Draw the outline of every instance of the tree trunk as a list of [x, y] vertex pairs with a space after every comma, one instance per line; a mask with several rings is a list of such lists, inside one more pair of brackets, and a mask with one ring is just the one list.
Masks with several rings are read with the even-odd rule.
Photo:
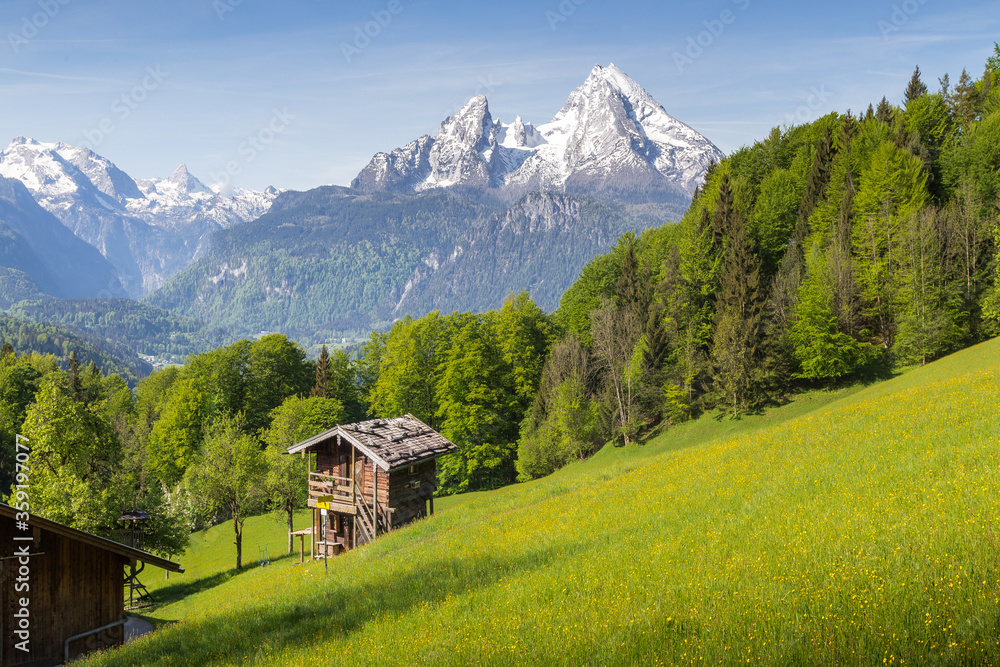
[[236, 566], [237, 572], [241, 572], [242, 568], [242, 536], [241, 527], [238, 518], [238, 516], [235, 512], [233, 518], [233, 523], [235, 535], [236, 553]]

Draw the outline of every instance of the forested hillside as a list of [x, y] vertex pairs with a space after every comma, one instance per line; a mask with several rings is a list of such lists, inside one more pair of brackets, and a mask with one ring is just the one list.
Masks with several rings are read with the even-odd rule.
[[693, 411], [719, 408], [734, 418], [778, 400], [801, 384], [815, 386], [858, 374], [926, 362], [999, 333], [1000, 299], [997, 291], [1000, 176], [1000, 46], [977, 81], [964, 72], [953, 88], [945, 76], [938, 91], [929, 91], [916, 69], [900, 107], [883, 100], [860, 115], [831, 114], [805, 126], [773, 130], [768, 138], [735, 153], [712, 170], [681, 223], [648, 232], [639, 239], [623, 238], [615, 251], [592, 261], [565, 295], [554, 317], [564, 335], [547, 363], [540, 392], [520, 443], [519, 468], [525, 478], [546, 473], [589, 448], [593, 430], [626, 443], [659, 423], [685, 419]]
[[81, 335], [123, 346], [137, 354], [156, 356], [184, 356], [216, 347], [226, 339], [225, 332], [209, 330], [200, 320], [177, 315], [159, 308], [127, 299], [36, 299], [20, 301], [8, 308], [7, 314], [13, 317], [59, 326]]
[[76, 353], [79, 364], [88, 365], [92, 363], [104, 373], [118, 375], [134, 386], [139, 379], [146, 376], [152, 371], [152, 367], [127, 347], [115, 341], [91, 336], [84, 332], [75, 332], [53, 325], [0, 315], [0, 345], [6, 344], [23, 353], [33, 353], [43, 355], [51, 355], [64, 366], [69, 363], [70, 355]]

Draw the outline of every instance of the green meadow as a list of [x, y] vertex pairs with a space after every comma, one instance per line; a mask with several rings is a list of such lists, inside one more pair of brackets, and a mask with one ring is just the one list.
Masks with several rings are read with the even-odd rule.
[[[269, 516], [247, 522], [244, 573], [235, 574], [232, 529], [227, 523], [193, 536], [180, 576], [150, 570], [146, 582], [161, 603], [146, 616], [160, 627], [152, 636], [84, 661], [90, 665], [564, 664], [568, 665], [703, 664], [862, 665], [889, 664], [982, 665], [1000, 661], [1000, 338], [875, 385], [805, 392], [786, 405], [736, 421], [709, 415], [665, 431], [642, 447], [608, 448], [547, 478], [494, 491], [437, 500], [437, 514], [334, 560], [298, 565], [298, 553], [286, 558], [284, 527]], [[268, 544], [271, 565], [253, 568], [258, 546]]]

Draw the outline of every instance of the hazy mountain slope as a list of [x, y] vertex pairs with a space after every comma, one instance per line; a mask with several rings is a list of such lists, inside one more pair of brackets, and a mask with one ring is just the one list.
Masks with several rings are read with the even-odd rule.
[[362, 194], [338, 187], [324, 187], [304, 193], [282, 193], [269, 213], [256, 220], [215, 234], [211, 252], [146, 299], [148, 303], [245, 334], [275, 329], [299, 336], [353, 332], [361, 334], [392, 319], [394, 310], [417, 266], [440, 263], [471, 224], [489, 214], [488, 207], [441, 192], [412, 196], [385, 194]]
[[96, 249], [78, 238], [61, 224], [59, 220], [39, 206], [21, 182], [0, 176], [0, 261], [4, 266], [21, 271], [42, 290], [58, 297], [93, 297], [103, 294], [109, 295], [121, 290], [115, 269]]
[[205, 251], [207, 238], [215, 231], [256, 218], [267, 210], [278, 192], [272, 188], [262, 192], [238, 189], [229, 195], [218, 194], [201, 183], [182, 165], [168, 178], [135, 180], [106, 158], [86, 149], [62, 143], [43, 143], [19, 136], [0, 153], [0, 175], [21, 181], [40, 205], [55, 216], [76, 235], [99, 250], [115, 267], [124, 288], [113, 295], [139, 297], [162, 284], [165, 280], [190, 264]]

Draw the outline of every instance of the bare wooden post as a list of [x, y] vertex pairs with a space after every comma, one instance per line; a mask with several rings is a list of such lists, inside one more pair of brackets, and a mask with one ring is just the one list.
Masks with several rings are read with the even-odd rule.
[[434, 507], [433, 496], [431, 496], [429, 500], [430, 510], [430, 514], [433, 515], [434, 513]]

